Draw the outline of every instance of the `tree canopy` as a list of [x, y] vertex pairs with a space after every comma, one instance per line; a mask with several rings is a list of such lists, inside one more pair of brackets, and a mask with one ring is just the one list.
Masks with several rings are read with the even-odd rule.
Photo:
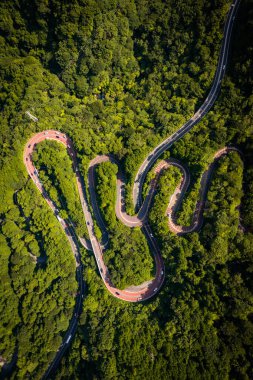
[[[23, 148], [32, 134], [48, 129], [63, 131], [72, 139], [86, 186], [88, 162], [99, 154], [115, 154], [126, 176], [126, 204], [128, 213], [133, 213], [132, 188], [136, 173], [146, 155], [159, 143], [183, 125], [195, 112], [208, 94], [216, 68], [226, 15], [231, 4], [228, 0], [207, 1], [177, 0], [74, 0], [68, 3], [57, 0], [6, 0], [0, 3], [0, 107], [2, 112], [0, 140], [0, 377], [41, 379], [60, 346], [73, 314], [77, 289], [74, 258], [67, 237], [47, 204], [30, 179], [23, 163]], [[217, 150], [229, 144], [237, 146], [243, 153], [243, 158], [234, 152], [221, 159], [215, 169], [207, 196], [202, 229], [189, 235], [178, 236], [170, 232], [165, 215], [166, 205], [181, 175], [177, 169], [169, 167], [160, 178], [148, 220], [160, 247], [165, 264], [165, 282], [159, 294], [147, 302], [132, 304], [118, 300], [108, 293], [99, 275], [92, 252], [81, 249], [84, 280], [87, 286], [77, 332], [52, 379], [194, 379], [252, 379], [253, 308], [252, 253], [253, 198], [252, 137], [253, 100], [252, 95], [252, 1], [246, 0], [241, 3], [235, 22], [227, 70], [217, 102], [203, 120], [175, 144], [161, 158], [172, 156], [186, 163], [192, 176], [190, 186], [177, 214], [179, 224], [189, 224], [198, 195], [201, 176]], [[109, 232], [110, 244], [104, 256], [115, 283], [120, 287], [138, 284], [154, 276], [154, 264], [151, 251], [141, 230], [127, 228], [118, 221], [114, 212], [116, 167], [107, 163], [100, 166], [96, 173], [97, 196], [102, 215]], [[79, 235], [87, 235], [71, 164], [65, 149], [58, 144], [47, 141], [37, 145], [33, 158], [46, 189], [64, 216], [69, 215]], [[38, 121], [31, 120], [25, 111], [35, 115]], [[142, 192], [148, 192], [146, 183]]]

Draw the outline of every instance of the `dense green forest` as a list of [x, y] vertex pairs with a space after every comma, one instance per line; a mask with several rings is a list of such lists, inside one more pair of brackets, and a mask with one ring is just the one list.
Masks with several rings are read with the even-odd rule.
[[[81, 171], [86, 182], [88, 162], [98, 154], [114, 154], [120, 161], [127, 178], [126, 195], [128, 213], [134, 213], [131, 195], [133, 181], [139, 166], [150, 151], [191, 117], [208, 94], [216, 68], [225, 19], [230, 6], [230, 0], [181, 0], [74, 0], [68, 3], [57, 0], [6, 0], [0, 3], [0, 105], [1, 109], [0, 150], [0, 376], [12, 379], [41, 379], [58, 350], [73, 314], [77, 289], [74, 258], [66, 236], [49, 207], [30, 179], [23, 163], [23, 150], [26, 142], [34, 133], [48, 129], [60, 130], [70, 136], [77, 152]], [[243, 159], [235, 151], [220, 160], [212, 177], [201, 231], [178, 237], [169, 231], [165, 215], [166, 205], [181, 175], [177, 169], [169, 168], [160, 178], [148, 221], [160, 246], [165, 265], [165, 282], [159, 294], [147, 302], [133, 304], [121, 301], [111, 296], [103, 285], [92, 253], [81, 247], [84, 280], [87, 287], [76, 336], [51, 379], [132, 379], [253, 379], [253, 232], [253, 162], [252, 31], [253, 13], [252, 0], [243, 0], [236, 17], [227, 71], [218, 100], [205, 118], [165, 153], [164, 157], [173, 156], [187, 165], [191, 173], [191, 184], [177, 214], [178, 223], [189, 225], [198, 194], [201, 175], [218, 149], [228, 144], [235, 145], [243, 151]], [[102, 215], [108, 228], [110, 243], [104, 256], [114, 282], [122, 287], [151, 278], [154, 274], [154, 261], [145, 237], [140, 229], [129, 229], [117, 221], [114, 212], [116, 167], [104, 163], [96, 170], [97, 193]], [[61, 216], [70, 216], [80, 236], [87, 235], [71, 164], [64, 148], [53, 142], [45, 142], [38, 145], [33, 158], [39, 170], [42, 182], [61, 210]], [[25, 111], [30, 111], [39, 121], [30, 120]]]
[[101, 211], [104, 218], [107, 223], [110, 239], [110, 247], [104, 252], [104, 260], [109, 270], [112, 282], [117, 288], [123, 289], [133, 285], [138, 285], [148, 280], [152, 277], [152, 258], [146, 241], [144, 236], [141, 232], [139, 228], [131, 229], [118, 222], [115, 213], [116, 185], [116, 180], [117, 166], [109, 162], [105, 162], [100, 165], [97, 170], [97, 184], [96, 188], [99, 200]]
[[36, 147], [36, 150], [33, 154], [33, 161], [38, 171], [40, 179], [42, 182], [51, 200], [55, 203], [61, 217], [66, 219], [69, 217], [75, 228], [77, 234], [82, 237], [87, 235], [86, 227], [75, 179], [71, 160], [67, 153], [66, 148], [62, 146], [54, 141], [44, 141]]

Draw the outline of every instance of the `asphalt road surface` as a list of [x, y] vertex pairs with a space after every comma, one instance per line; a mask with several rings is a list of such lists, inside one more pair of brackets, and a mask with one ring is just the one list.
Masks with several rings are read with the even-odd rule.
[[[65, 220], [60, 217], [56, 206], [49, 197], [40, 181], [38, 172], [32, 162], [32, 154], [37, 144], [46, 139], [57, 141], [65, 145], [69, 154], [72, 158], [80, 198], [90, 238], [89, 246], [93, 251], [101, 277], [107, 289], [113, 296], [125, 301], [133, 302], [144, 301], [154, 296], [161, 289], [165, 276], [164, 266], [158, 246], [146, 219], [156, 183], [151, 184], [149, 193], [143, 203], [141, 197], [143, 183], [148, 172], [162, 153], [189, 131], [204, 117], [213, 105], [219, 93], [221, 82], [224, 76], [227, 63], [231, 34], [235, 16], [239, 6], [239, 0], [234, 0], [228, 13], [224, 29], [224, 34], [215, 76], [209, 94], [201, 106], [191, 119], [184, 124], [177, 132], [167, 138], [152, 151], [144, 161], [137, 174], [133, 188], [133, 202], [138, 212], [136, 216], [130, 216], [126, 214], [124, 204], [122, 200], [122, 186], [124, 187], [123, 174], [119, 171], [117, 182], [117, 191], [116, 212], [117, 216], [122, 222], [131, 227], [141, 226], [154, 256], [156, 267], [155, 278], [144, 284], [122, 290], [115, 288], [111, 282], [108, 270], [103, 261], [103, 251], [108, 242], [108, 235], [96, 201], [94, 168], [101, 162], [109, 160], [117, 164], [116, 159], [110, 156], [99, 156], [90, 162], [88, 177], [89, 190], [94, 215], [103, 233], [101, 243], [94, 234], [94, 226], [91, 212], [89, 208], [85, 187], [79, 172], [76, 154], [72, 142], [68, 136], [57, 131], [50, 130], [38, 133], [27, 142], [24, 152], [24, 162], [30, 176], [57, 218], [68, 239], [76, 261], [76, 275], [79, 287], [76, 299], [75, 309], [66, 334], [54, 360], [47, 369], [44, 378], [48, 377], [51, 372], [56, 369], [59, 362], [64, 353], [69, 346], [75, 333], [82, 306], [82, 299], [84, 295], [85, 285], [83, 280], [81, 259], [79, 249], [79, 242], [70, 220]], [[212, 166], [202, 178], [200, 200], [196, 207], [193, 219], [193, 224], [189, 227], [183, 227], [176, 225], [174, 218], [175, 211], [187, 187], [189, 180], [188, 171], [178, 162], [171, 160], [162, 162], [156, 169], [156, 181], [160, 172], [170, 165], [177, 165], [183, 173], [182, 181], [171, 198], [167, 211], [170, 228], [176, 233], [187, 233], [199, 228], [202, 222], [202, 214], [207, 185], [211, 176]], [[225, 154], [233, 148], [224, 148], [224, 152], [220, 150], [214, 160], [218, 159], [220, 155]]]

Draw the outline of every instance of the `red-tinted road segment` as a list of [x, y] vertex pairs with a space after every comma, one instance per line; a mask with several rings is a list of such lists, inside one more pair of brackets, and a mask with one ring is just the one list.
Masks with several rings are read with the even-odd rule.
[[[75, 151], [71, 139], [63, 133], [52, 130], [48, 130], [34, 135], [28, 142], [25, 147], [24, 154], [24, 160], [28, 173], [58, 219], [68, 238], [78, 266], [80, 261], [75, 237], [71, 235], [69, 222], [59, 217], [57, 208], [48, 196], [39, 178], [37, 170], [32, 161], [32, 153], [38, 143], [44, 140], [53, 140], [63, 144], [67, 149], [68, 153], [72, 159], [73, 163], [73, 169], [75, 173], [80, 198], [89, 234], [91, 246], [96, 259], [101, 277], [107, 289], [113, 296], [129, 302], [134, 302], [146, 300], [150, 298], [159, 291], [164, 280], [164, 266], [159, 249], [147, 224], [144, 227], [145, 232], [149, 237], [150, 243], [154, 255], [156, 266], [156, 274], [154, 279], [146, 283], [146, 286], [141, 285], [138, 287], [129, 288], [124, 290], [117, 289], [111, 282], [109, 272], [103, 260], [103, 249], [100, 243], [94, 233], [94, 223], [89, 208], [82, 178], [79, 171]], [[95, 166], [100, 162], [106, 161], [110, 158], [106, 156], [101, 156], [90, 162], [89, 171], [89, 189], [91, 197], [94, 214], [98, 220], [103, 233], [106, 234], [106, 230], [97, 205], [95, 196], [94, 173]], [[133, 218], [124, 213], [124, 218], [118, 210], [121, 220], [131, 227], [142, 224], [143, 220], [139, 221], [138, 216]], [[121, 181], [118, 177], [118, 187], [121, 187]], [[119, 198], [116, 209], [119, 209]]]

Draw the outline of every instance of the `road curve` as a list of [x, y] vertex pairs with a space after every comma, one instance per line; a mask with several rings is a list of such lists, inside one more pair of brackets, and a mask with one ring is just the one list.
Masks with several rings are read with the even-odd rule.
[[[113, 296], [125, 301], [134, 302], [147, 300], [157, 293], [161, 287], [164, 279], [164, 266], [158, 246], [155, 242], [152, 233], [148, 235], [149, 243], [153, 251], [156, 267], [156, 271], [155, 278], [144, 284], [142, 284], [137, 287], [132, 287], [122, 290], [116, 288], [111, 282], [109, 272], [103, 260], [103, 246], [97, 238], [94, 232], [94, 224], [88, 203], [84, 183], [79, 171], [76, 154], [71, 139], [63, 133], [52, 130], [48, 130], [34, 135], [26, 144], [24, 152], [24, 160], [28, 173], [54, 213], [66, 233], [76, 260], [77, 268], [80, 264], [80, 256], [78, 244], [78, 238], [75, 234], [70, 220], [65, 220], [60, 217], [56, 206], [50, 199], [43, 185], [40, 180], [38, 171], [34, 165], [32, 159], [32, 154], [35, 149], [37, 144], [45, 140], [54, 140], [64, 145], [67, 149], [67, 151], [72, 160], [78, 188], [79, 195], [87, 227], [92, 248], [101, 277], [107, 289]], [[96, 201], [94, 168], [101, 162], [110, 159], [114, 162], [117, 160], [104, 156], [99, 156], [90, 162], [88, 177], [88, 185], [94, 214], [102, 232], [104, 244], [106, 244], [107, 232]], [[143, 220], [139, 221], [138, 216], [134, 219], [125, 213], [126, 224], [132, 227], [136, 225], [136, 221], [138, 221], [138, 225], [142, 225]], [[147, 236], [149, 230], [147, 226], [142, 227]], [[121, 186], [121, 179], [118, 178], [119, 186]]]
[[182, 173], [182, 177], [180, 183], [176, 188], [174, 192], [171, 196], [165, 214], [168, 218], [169, 229], [174, 233], [181, 235], [199, 230], [203, 222], [203, 212], [209, 186], [212, 175], [218, 160], [223, 156], [231, 152], [237, 152], [243, 158], [242, 152], [237, 148], [230, 146], [219, 150], [214, 154], [213, 161], [203, 173], [201, 177], [199, 194], [197, 203], [193, 215], [191, 226], [181, 226], [176, 223], [176, 212], [180, 205], [190, 183], [190, 175], [189, 170], [182, 165], [179, 160], [172, 158], [160, 161], [158, 165], [154, 169], [155, 177], [150, 181], [148, 193], [138, 213], [134, 216], [126, 214], [125, 206], [124, 191], [125, 183], [123, 174], [120, 169], [120, 165], [116, 158], [111, 155], [104, 155], [98, 156], [89, 163], [89, 181], [92, 207], [95, 212], [95, 216], [102, 231], [106, 229], [96, 198], [95, 175], [95, 170], [97, 166], [103, 162], [112, 162], [118, 166], [117, 181], [117, 192], [115, 210], [117, 217], [124, 225], [131, 227], [145, 227], [148, 223], [148, 215], [150, 207], [156, 188], [159, 177], [163, 171], [171, 166], [179, 168]]
[[159, 164], [155, 169], [155, 173], [159, 174], [170, 166], [174, 166], [179, 168], [182, 173], [182, 177], [180, 182], [171, 197], [168, 205], [165, 214], [168, 218], [169, 229], [174, 233], [178, 235], [182, 235], [193, 232], [198, 231], [201, 227], [203, 223], [203, 216], [204, 208], [207, 196], [207, 192], [209, 187], [212, 175], [215, 169], [216, 165], [220, 158], [227, 154], [231, 152], [237, 152], [243, 160], [243, 154], [239, 149], [235, 147], [229, 146], [230, 147], [225, 147], [217, 151], [214, 156], [213, 161], [203, 173], [200, 180], [200, 188], [198, 196], [198, 200], [196, 204], [191, 223], [189, 226], [181, 226], [176, 223], [176, 213], [187, 190], [190, 183], [190, 174], [188, 168], [185, 168], [179, 161], [172, 158], [166, 160], [162, 160]]
[[[78, 316], [81, 311], [84, 288], [78, 238], [75, 233], [69, 220], [64, 220], [58, 215], [58, 211], [55, 204], [49, 198], [39, 178], [38, 173], [32, 162], [32, 153], [38, 143], [46, 139], [51, 139], [63, 143], [67, 148], [69, 154], [72, 158], [81, 202], [86, 221], [90, 239], [90, 243], [95, 256], [101, 277], [108, 290], [116, 297], [126, 301], [135, 302], [147, 299], [151, 297], [158, 292], [161, 287], [164, 280], [164, 267], [159, 250], [149, 226], [145, 221], [146, 219], [145, 211], [148, 211], [149, 201], [141, 207], [142, 203], [141, 195], [143, 183], [148, 172], [162, 153], [189, 131], [204, 117], [213, 105], [219, 93], [221, 82], [224, 76], [227, 62], [230, 41], [232, 29], [236, 13], [238, 9], [240, 0], [234, 0], [228, 13], [224, 29], [224, 34], [216, 71], [212, 86], [206, 99], [198, 110], [189, 121], [188, 121], [172, 135], [159, 144], [148, 156], [138, 170], [133, 188], [133, 201], [136, 208], [139, 211], [137, 216], [133, 217], [127, 216], [123, 209], [116, 209], [117, 214], [120, 219], [131, 226], [141, 223], [143, 231], [147, 237], [149, 244], [153, 251], [156, 265], [156, 275], [154, 280], [137, 288], [121, 290], [116, 289], [111, 283], [108, 271], [103, 261], [102, 254], [103, 248], [106, 244], [108, 240], [108, 236], [104, 232], [105, 228], [102, 228], [103, 233], [102, 246], [94, 234], [94, 226], [88, 204], [84, 185], [78, 169], [76, 154], [71, 140], [65, 135], [56, 131], [45, 131], [37, 134], [31, 138], [25, 147], [24, 154], [24, 162], [30, 176], [52, 210], [58, 219], [69, 240], [76, 262], [76, 274], [79, 287], [74, 313], [67, 332], [63, 340], [62, 345], [53, 361], [48, 368], [43, 378], [47, 378], [52, 371], [56, 368], [60, 360], [71, 341], [77, 326]], [[89, 188], [94, 188], [94, 171], [89, 171]], [[93, 211], [100, 225], [104, 222], [99, 219], [99, 212], [94, 206]], [[169, 220], [171, 229], [178, 228], [173, 219], [173, 211], [172, 216]], [[119, 198], [120, 184], [118, 177], [117, 198]], [[154, 186], [150, 187], [150, 199], [152, 198]], [[95, 197], [94, 200], [90, 189], [92, 205], [96, 203]], [[185, 231], [182, 230], [174, 232], [181, 233]], [[170, 204], [171, 210], [175, 205]]]
[[151, 181], [148, 194], [138, 214], [134, 216], [128, 215], [125, 210], [123, 191], [125, 186], [123, 173], [121, 172], [119, 163], [113, 156], [109, 155], [98, 156], [90, 162], [88, 172], [88, 185], [93, 212], [101, 230], [104, 238], [108, 239], [106, 228], [98, 206], [96, 197], [95, 174], [95, 169], [100, 163], [108, 161], [118, 165], [117, 182], [117, 194], [115, 210], [118, 218], [126, 225], [130, 227], [134, 227], [138, 226], [142, 227], [154, 256], [156, 267], [156, 271], [155, 278], [143, 284], [122, 290], [116, 288], [111, 282], [109, 272], [103, 260], [103, 249], [102, 245], [94, 233], [94, 224], [88, 203], [83, 180], [80, 174], [76, 154], [71, 139], [66, 135], [60, 132], [52, 130], [48, 130], [34, 135], [27, 143], [24, 152], [24, 160], [28, 173], [54, 213], [66, 234], [70, 243], [76, 261], [77, 271], [80, 266], [80, 256], [77, 236], [76, 236], [70, 220], [65, 220], [60, 217], [56, 206], [49, 197], [44, 187], [39, 178], [39, 174], [32, 161], [32, 154], [35, 149], [37, 144], [45, 140], [53, 140], [62, 144], [67, 148], [68, 153], [72, 159], [74, 172], [76, 177], [79, 195], [86, 223], [93, 252], [95, 256], [101, 277], [107, 289], [112, 295], [125, 301], [134, 302], [147, 300], [157, 293], [161, 287], [165, 277], [165, 273], [163, 261], [157, 244], [148, 224], [148, 214], [150, 206], [156, 187], [158, 179], [162, 171], [172, 165], [180, 168], [183, 174], [181, 182], [172, 195], [166, 212], [169, 218], [169, 226], [172, 231], [178, 234], [182, 234], [192, 232], [198, 229], [202, 223], [203, 209], [208, 187], [213, 170], [218, 159], [232, 150], [241, 153], [238, 149], [231, 147], [226, 147], [220, 150], [215, 154], [213, 163], [209, 167], [203, 174], [201, 181], [199, 198], [193, 218], [193, 224], [190, 226], [180, 226], [175, 223], [175, 212], [183, 197], [190, 182], [190, 176], [188, 170], [183, 167], [178, 160], [173, 159], [165, 160], [159, 163], [155, 169], [155, 178]]

